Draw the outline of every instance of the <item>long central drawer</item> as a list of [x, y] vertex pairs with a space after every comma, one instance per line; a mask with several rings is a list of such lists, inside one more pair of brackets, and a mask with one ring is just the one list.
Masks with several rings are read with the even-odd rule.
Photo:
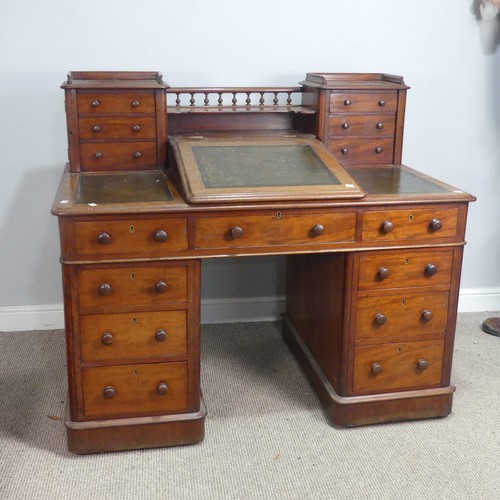
[[293, 214], [277, 212], [270, 215], [206, 217], [201, 217], [196, 220], [196, 248], [203, 249], [233, 247], [252, 247], [274, 245], [305, 244], [318, 244], [350, 241], [354, 241], [356, 212], [337, 213], [301, 214]]

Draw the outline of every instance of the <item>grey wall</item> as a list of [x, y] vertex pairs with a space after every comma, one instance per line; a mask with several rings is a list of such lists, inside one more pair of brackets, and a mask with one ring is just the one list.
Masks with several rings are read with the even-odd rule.
[[[500, 288], [500, 230], [498, 221], [500, 213], [500, 54], [486, 38], [496, 21], [488, 27], [478, 22], [472, 11], [472, 0], [422, 0], [413, 3], [394, 0], [318, 1], [232, 2], [228, 0], [169, 2], [158, 0], [118, 0], [74, 2], [29, 0], [4, 4], [0, 21], [1, 182], [0, 211], [0, 306], [54, 304], [62, 302], [56, 220], [48, 214], [66, 157], [66, 143], [63, 92], [59, 88], [68, 70], [160, 70], [170, 84], [177, 86], [294, 85], [309, 71], [333, 71], [386, 72], [404, 75], [411, 88], [408, 95], [403, 159], [406, 163], [477, 195], [479, 199], [471, 208], [462, 286], [471, 289]], [[283, 258], [265, 258], [207, 262], [203, 272], [204, 297], [271, 295], [282, 293]]]

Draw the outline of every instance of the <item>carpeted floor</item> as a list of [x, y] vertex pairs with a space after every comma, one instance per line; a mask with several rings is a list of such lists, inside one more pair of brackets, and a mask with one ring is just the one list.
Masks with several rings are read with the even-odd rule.
[[65, 433], [62, 420], [66, 396], [65, 354], [63, 331], [38, 331], [0, 334], [0, 499], [93, 499], [316, 499], [474, 499], [489, 500], [500, 499], [500, 338], [484, 334], [480, 328], [481, 322], [493, 313], [459, 314], [453, 376], [456, 387], [453, 413], [448, 418], [345, 429], [329, 426], [312, 391], [293, 358], [281, 340], [278, 323], [260, 323], [209, 325], [203, 327], [202, 382], [208, 413], [205, 442], [194, 446], [81, 456], [72, 455], [66, 450]]

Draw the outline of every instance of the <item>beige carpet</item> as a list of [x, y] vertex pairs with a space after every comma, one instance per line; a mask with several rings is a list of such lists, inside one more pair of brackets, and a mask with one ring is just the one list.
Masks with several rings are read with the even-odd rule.
[[442, 419], [345, 429], [329, 426], [311, 389], [280, 337], [279, 325], [271, 323], [208, 325], [203, 328], [203, 389], [209, 412], [205, 442], [194, 446], [81, 456], [67, 452], [62, 418], [66, 395], [65, 360], [62, 331], [41, 331], [0, 334], [0, 499], [9, 499], [374, 499], [500, 499], [500, 338], [484, 334], [479, 325], [489, 314], [459, 314], [453, 378], [457, 388], [452, 416]]

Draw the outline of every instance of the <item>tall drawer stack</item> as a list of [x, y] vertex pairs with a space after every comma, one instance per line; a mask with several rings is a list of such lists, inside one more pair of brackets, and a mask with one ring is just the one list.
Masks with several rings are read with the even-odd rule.
[[316, 134], [336, 157], [341, 162], [346, 165], [385, 165], [401, 163], [404, 114], [407, 87], [404, 83], [402, 77], [383, 74], [362, 74], [308, 73], [305, 81], [301, 82], [304, 88], [304, 99], [306, 103], [317, 108]]
[[166, 154], [166, 112], [165, 89], [169, 86], [164, 84], [160, 73], [150, 72], [121, 73], [117, 72], [73, 72], [68, 75], [68, 80], [62, 86], [65, 90], [70, 166], [71, 172], [146, 170], [164, 166]]

